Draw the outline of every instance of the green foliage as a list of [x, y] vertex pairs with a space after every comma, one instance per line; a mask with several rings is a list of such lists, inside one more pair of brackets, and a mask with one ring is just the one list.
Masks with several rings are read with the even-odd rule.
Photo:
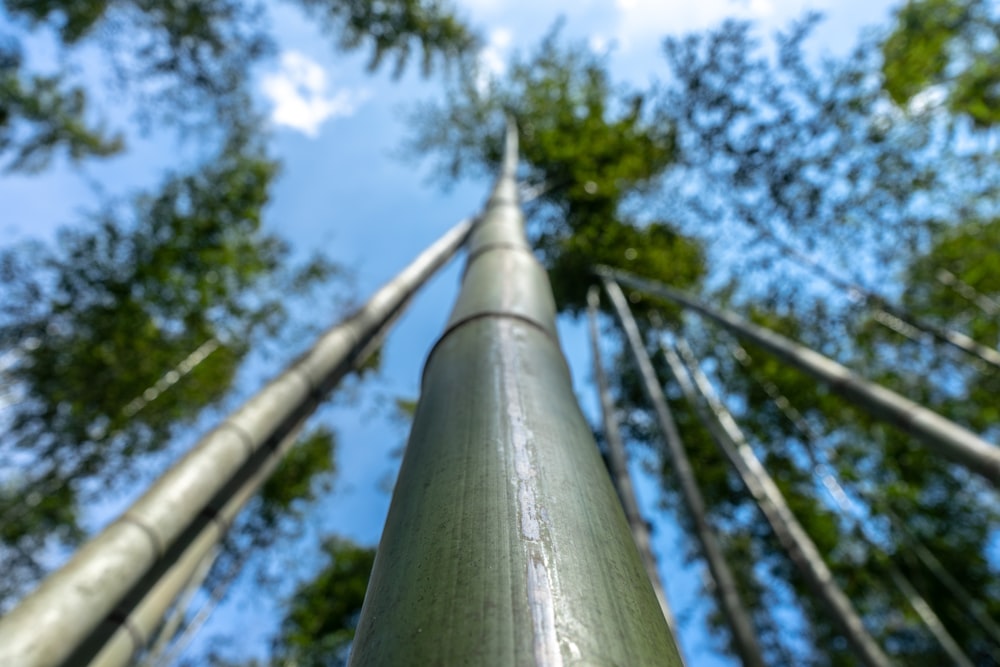
[[330, 561], [316, 577], [298, 588], [292, 598], [274, 649], [277, 664], [294, 664], [303, 667], [323, 667], [345, 664], [347, 650], [353, 637], [374, 560], [375, 550], [358, 546], [346, 540], [335, 538], [327, 540], [323, 548]]
[[34, 23], [39, 23], [49, 20], [53, 22], [63, 41], [70, 43], [76, 42], [92, 30], [93, 26], [103, 17], [111, 3], [107, 0], [99, 0], [95, 2], [68, 2], [64, 0], [6, 0], [5, 7], [11, 14], [24, 16]]
[[[995, 250], [1000, 239], [1000, 220], [970, 220], [953, 227], [942, 228], [933, 237], [928, 251], [912, 259], [904, 272], [902, 305], [909, 311], [928, 321], [965, 333], [986, 347], [996, 347], [1000, 342], [1000, 328], [997, 324], [997, 298], [1000, 294], [996, 271], [1000, 266], [1000, 255]], [[993, 367], [929, 343], [917, 330], [894, 328], [873, 316], [856, 326], [855, 335], [867, 366], [876, 369], [882, 381], [912, 395], [958, 423], [994, 439], [999, 431], [997, 427], [1000, 412], [991, 397], [1000, 389], [1000, 373]], [[926, 377], [948, 378], [949, 382], [927, 383]]]
[[[11, 0], [3, 7], [14, 19], [21, 19], [35, 30], [51, 28], [68, 57], [94, 41], [100, 44], [118, 89], [132, 96], [140, 122], [148, 129], [153, 121], [169, 121], [183, 130], [195, 130], [200, 135], [217, 133], [220, 126], [244, 123], [253, 105], [249, 88], [252, 67], [274, 51], [273, 39], [266, 27], [263, 4], [238, 0], [136, 0], [85, 2], [65, 0]], [[5, 37], [0, 50], [0, 156], [12, 152], [10, 169], [38, 171], [46, 166], [54, 149], [65, 148], [73, 160], [112, 154], [122, 149], [121, 136], [110, 136], [87, 121], [88, 90], [66, 84], [61, 77], [20, 73], [20, 47], [15, 37]], [[388, 57], [395, 57], [395, 74], [400, 76], [416, 43], [421, 47], [424, 73], [429, 74], [436, 59], [448, 62], [475, 50], [479, 39], [455, 14], [452, 8], [439, 0], [295, 0], [307, 11], [318, 18], [342, 51], [370, 48], [373, 71]]]
[[573, 228], [613, 217], [622, 198], [649, 184], [674, 160], [673, 128], [652, 122], [643, 114], [644, 94], [622, 92], [611, 80], [604, 62], [583, 45], [562, 46], [557, 26], [528, 59], [514, 59], [504, 80], [496, 80], [468, 62], [455, 81], [443, 106], [422, 105], [413, 116], [417, 129], [410, 146], [415, 155], [437, 152], [443, 172], [453, 179], [465, 173], [492, 173], [500, 163], [504, 124], [508, 115], [515, 119], [521, 132], [520, 153], [528, 172], [522, 181], [544, 187], [543, 200], [562, 206]]
[[[908, 287], [904, 294], [904, 303], [907, 307], [924, 313], [934, 321], [944, 321], [962, 325], [973, 338], [989, 346], [996, 347], [1000, 342], [1000, 325], [993, 316], [993, 310], [984, 310], [975, 303], [975, 299], [985, 297], [994, 301], [1000, 296], [1000, 233], [1000, 218], [984, 221], [970, 220], [954, 227], [941, 230], [935, 237], [929, 252], [915, 259], [908, 268], [905, 281]], [[939, 274], [943, 271], [950, 273], [958, 283], [965, 286], [964, 294], [943, 281]]]
[[894, 29], [882, 44], [884, 88], [896, 103], [902, 105], [933, 86], [943, 86], [947, 91], [949, 109], [954, 113], [967, 114], [978, 127], [989, 127], [1000, 120], [1000, 23], [989, 2], [981, 0], [910, 0], [897, 11]]
[[966, 0], [918, 0], [908, 2], [899, 9], [896, 16], [897, 27], [882, 45], [884, 62], [883, 67], [885, 89], [898, 104], [904, 103], [943, 75], [949, 60], [948, 45], [967, 15]]
[[59, 76], [39, 76], [23, 77], [21, 70], [21, 55], [15, 45], [0, 42], [0, 156], [9, 158], [5, 171], [37, 172], [47, 166], [53, 153], [60, 149], [65, 149], [70, 158], [77, 162], [88, 157], [101, 157], [114, 154], [122, 148], [121, 137], [107, 136], [101, 128], [90, 126], [84, 121], [88, 105], [86, 92], [78, 87], [66, 87]]
[[549, 188], [543, 198], [559, 207], [560, 221], [574, 231], [602, 225], [618, 219], [620, 205], [624, 197], [651, 183], [674, 160], [673, 126], [652, 123], [642, 114], [646, 96], [636, 93], [619, 93], [606, 70], [606, 64], [582, 46], [563, 47], [559, 44], [557, 29], [547, 37], [531, 60], [512, 63], [507, 83], [495, 95], [494, 105], [511, 114], [523, 129], [522, 155], [530, 170], [527, 180]]
[[265, 482], [260, 492], [260, 508], [255, 514], [255, 523], [260, 523], [263, 532], [273, 531], [278, 521], [285, 517], [300, 515], [297, 507], [313, 502], [321, 491], [328, 491], [336, 472], [335, 459], [335, 437], [333, 432], [321, 426], [302, 437], [282, 460], [270, 478]]
[[486, 79], [473, 67], [461, 72], [443, 106], [424, 105], [413, 117], [418, 128], [409, 148], [416, 154], [437, 153], [443, 169], [452, 180], [463, 174], [494, 170], [500, 161], [500, 140], [507, 115], [515, 119], [521, 132], [520, 153], [526, 171], [521, 182], [538, 188], [541, 194], [530, 212], [529, 229], [550, 275], [558, 306], [576, 314], [583, 309], [593, 266], [600, 263], [646, 273], [683, 286], [696, 283], [704, 273], [704, 259], [700, 246], [667, 223], [641, 220], [629, 213], [628, 203], [650, 189], [676, 156], [673, 126], [650, 121], [643, 111], [646, 95], [619, 91], [607, 72], [606, 63], [584, 46], [560, 44], [558, 26], [545, 38], [536, 52], [526, 59], [513, 61], [504, 80]]
[[252, 303], [249, 292], [264, 278], [275, 273], [287, 249], [275, 238], [259, 234], [260, 212], [266, 202], [276, 166], [254, 147], [234, 145], [199, 172], [171, 177], [160, 192], [137, 199], [133, 221], [122, 220], [112, 207], [102, 212], [93, 229], [67, 229], [60, 234], [58, 251], [26, 255], [10, 250], [4, 256], [4, 287], [13, 296], [0, 336], [6, 349], [15, 349], [24, 340], [38, 342], [14, 369], [12, 380], [24, 386], [31, 415], [25, 418], [57, 447], [83, 448], [110, 439], [120, 442], [120, 449], [138, 453], [159, 445], [174, 421], [192, 419], [192, 406], [210, 404], [228, 387], [236, 363], [245, 351], [247, 342], [231, 342], [192, 371], [183, 391], [166, 392], [157, 399], [157, 408], [132, 417], [123, 409], [208, 339], [231, 339], [224, 327], [240, 326], [251, 332], [260, 326], [278, 322], [279, 302]]
[[[590, 225], [570, 234], [545, 238], [541, 249], [549, 267], [549, 274], [556, 300], [562, 309], [577, 313], [586, 308], [586, 292], [593, 279], [592, 274], [593, 266], [602, 265], [620, 268], [648, 278], [683, 285], [696, 283], [705, 271], [703, 249], [688, 237], [680, 235], [673, 227], [663, 223], [652, 223], [639, 227], [609, 221], [603, 224]], [[638, 317], [645, 317], [651, 307], [660, 310], [667, 308], [674, 312], [672, 306], [636, 293], [631, 296], [633, 310]]]
[[396, 397], [394, 400], [394, 407], [393, 412], [394, 416], [394, 420], [399, 422], [408, 426], [415, 415], [418, 403], [418, 399], [414, 399], [402, 397]]
[[[973, 657], [987, 657], [988, 640], [970, 621], [959, 597], [923, 566], [915, 566], [910, 555], [916, 547], [895, 522], [886, 534], [884, 528], [887, 517], [906, 517], [906, 525], [928, 531], [917, 538], [958, 569], [950, 571], [970, 590], [990, 590], [1000, 584], [986, 557], [990, 528], [997, 521], [995, 510], [981, 506], [979, 485], [897, 429], [886, 427], [799, 372], [748, 345], [750, 363], [742, 367], [722, 352], [714, 356], [735, 403], [744, 405], [739, 418], [764, 453], [766, 468], [777, 480], [797, 516], [826, 557], [841, 586], [868, 621], [877, 639], [905, 664], [934, 665], [947, 659], [886, 573], [887, 562], [895, 561], [937, 611], [950, 632]], [[834, 515], [826, 507], [838, 508], [812, 471], [825, 460], [854, 499], [871, 514], [881, 539], [877, 547], [855, 534], [847, 517]], [[811, 639], [831, 664], [853, 664], [851, 654], [838, 647], [836, 632], [792, 570], [776, 575], [791, 582], [810, 621]], [[846, 352], [862, 357], [850, 365], [866, 369], [863, 374], [894, 387], [893, 374], [906, 368], [890, 356], [871, 354], [865, 339], [857, 338], [860, 349]], [[816, 347], [823, 347], [821, 338], [811, 332], [822, 328], [822, 315], [811, 321], [759, 316], [754, 319]], [[794, 427], [787, 408], [797, 409], [802, 427]], [[913, 384], [896, 388], [915, 398]], [[928, 394], [922, 399], [947, 414], [945, 407], [934, 403]], [[980, 600], [993, 599], [988, 592]]]
[[[818, 18], [810, 15], [779, 37], [775, 58], [764, 57], [748, 23], [729, 22], [704, 34], [666, 40], [665, 50], [672, 77], [655, 106], [663, 122], [676, 125], [681, 157], [668, 182], [676, 187], [675, 220], [684, 229], [715, 237], [736, 226], [752, 236], [734, 259], [744, 274], [741, 285], [765, 286], [769, 296], [803, 283], [801, 271], [791, 272], [803, 263], [796, 253], [822, 250], [826, 266], [871, 264], [886, 277], [906, 253], [915, 252], [941, 217], [989, 196], [997, 189], [997, 176], [983, 146], [960, 147], [940, 129], [932, 115], [903, 116], [887, 112], [884, 95], [873, 69], [879, 66], [873, 47], [864, 43], [847, 57], [810, 66], [803, 47]], [[744, 275], [756, 270], [753, 281]]]
[[435, 57], [448, 61], [472, 53], [478, 45], [479, 39], [455, 14], [449, 4], [440, 0], [388, 0], [380, 3], [367, 0], [296, 0], [308, 11], [339, 36], [337, 43], [342, 50], [352, 51], [370, 43], [371, 54], [369, 68], [375, 71], [389, 55], [395, 58], [394, 76], [401, 75], [416, 44], [422, 52], [422, 67], [425, 75], [430, 74]]
[[[881, 485], [881, 493], [871, 495], [870, 501], [893, 520], [894, 531], [908, 533], [929, 549], [994, 618], [1000, 611], [996, 602], [1000, 587], [1000, 575], [985, 551], [1000, 518], [995, 505], [981, 503], [982, 490], [979, 483], [953, 471], [930, 454], [915, 448], [906, 436], [891, 431], [885, 434], [885, 458], [878, 467], [871, 465], [866, 482]], [[907, 309], [935, 322], [941, 322], [973, 336], [986, 345], [994, 346], [1000, 341], [995, 312], [989, 308], [1000, 292], [996, 269], [1000, 256], [996, 251], [1000, 222], [969, 220], [936, 234], [927, 252], [911, 260], [904, 274], [904, 303]], [[868, 372], [887, 385], [914, 396], [929, 407], [975, 431], [996, 439], [998, 412], [994, 398], [1000, 389], [1000, 374], [992, 367], [970, 363], [965, 356], [946, 354], [869, 319], [858, 327], [859, 355]], [[998, 650], [969, 617], [969, 603], [913, 556], [915, 549], [904, 543], [891, 557], [929, 600], [941, 601], [935, 608], [950, 631], [977, 661], [997, 660]], [[843, 465], [853, 468], [860, 454], [854, 453]], [[940, 279], [943, 271], [954, 279], [945, 283]]]
[[248, 107], [247, 83], [250, 79], [250, 67], [272, 50], [271, 40], [263, 26], [260, 5], [236, 0], [173, 0], [166, 2], [155, 0], [130, 0], [126, 2], [68, 2], [64, 0], [14, 0], [6, 5], [12, 16], [26, 19], [34, 28], [49, 27], [55, 31], [64, 50], [69, 54], [93, 41], [100, 42], [118, 87], [132, 94], [138, 103], [140, 117], [146, 122], [162, 118], [174, 121], [185, 127], [209, 128], [222, 121], [243, 117]]

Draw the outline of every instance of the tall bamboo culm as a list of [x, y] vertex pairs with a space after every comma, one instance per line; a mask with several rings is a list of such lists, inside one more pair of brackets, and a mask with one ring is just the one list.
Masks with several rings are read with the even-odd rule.
[[665, 443], [665, 448], [679, 482], [683, 498], [690, 513], [699, 545], [708, 565], [721, 611], [730, 629], [734, 649], [746, 667], [764, 667], [765, 663], [751, 619], [741, 598], [732, 572], [727, 563], [717, 536], [709, 521], [706, 505], [696, 480], [693, 468], [643, 342], [637, 325], [625, 298], [617, 283], [604, 279], [604, 286], [624, 331], [635, 363], [639, 371], [644, 393], [652, 406]]
[[465, 221], [453, 228], [382, 288], [358, 311], [323, 334], [314, 346], [197, 443], [117, 520], [82, 547], [65, 566], [53, 574], [0, 621], [0, 666], [45, 667], [89, 665], [99, 655], [104, 664], [118, 664], [136, 651], [199, 565], [198, 552], [206, 552], [220, 538], [231, 519], [273, 467], [299, 427], [340, 380], [373, 351], [417, 290], [463, 245], [471, 226]]
[[516, 131], [509, 127], [501, 175], [469, 242], [469, 260], [460, 293], [447, 327], [426, 361], [420, 398], [361, 615], [350, 662], [354, 666], [383, 665], [680, 665], [677, 651], [590, 430], [574, 398], [569, 371], [557, 340], [554, 305], [547, 277], [526, 243], [516, 189]]
[[816, 546], [792, 512], [783, 495], [746, 440], [732, 416], [715, 393], [683, 339], [678, 336], [678, 348], [685, 357], [685, 365], [673, 349], [664, 344], [662, 348], [671, 370], [686, 397], [722, 451], [730, 461], [771, 527], [778, 541], [813, 592], [826, 606], [858, 658], [866, 667], [888, 667], [892, 663], [868, 632], [851, 602], [837, 584]]

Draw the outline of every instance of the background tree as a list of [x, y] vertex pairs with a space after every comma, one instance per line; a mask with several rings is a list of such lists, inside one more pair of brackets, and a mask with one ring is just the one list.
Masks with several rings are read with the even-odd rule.
[[328, 562], [315, 578], [299, 586], [290, 600], [275, 646], [276, 664], [297, 664], [310, 667], [344, 664], [359, 616], [375, 554], [375, 549], [360, 547], [346, 540], [331, 537], [322, 546]]
[[80, 87], [67, 87], [59, 76], [27, 75], [22, 71], [23, 56], [19, 43], [8, 35], [0, 34], [0, 139], [0, 156], [6, 156], [5, 171], [37, 171], [46, 166], [55, 150], [64, 147], [70, 158], [75, 161], [94, 156], [106, 156], [118, 152], [122, 146], [120, 137], [106, 135], [100, 127], [86, 122], [87, 108], [87, 93]]
[[[289, 295], [302, 294], [339, 272], [335, 266], [320, 257], [298, 267], [290, 264], [288, 245], [259, 228], [277, 166], [256, 140], [235, 135], [217, 158], [190, 173], [171, 176], [158, 193], [137, 197], [130, 212], [109, 204], [97, 216], [92, 229], [65, 229], [55, 250], [39, 247], [7, 249], [0, 259], [5, 306], [0, 323], [0, 346], [13, 361], [3, 373], [4, 389], [12, 394], [2, 451], [5, 468], [17, 461], [33, 462], [8, 481], [2, 496], [6, 544], [31, 562], [54, 526], [62, 537], [79, 537], [75, 505], [130, 480], [141, 456], [164, 449], [174, 436], [228, 392], [240, 362], [257, 341], [275, 335], [288, 320]], [[19, 588], [26, 583], [11, 575], [5, 581]]]

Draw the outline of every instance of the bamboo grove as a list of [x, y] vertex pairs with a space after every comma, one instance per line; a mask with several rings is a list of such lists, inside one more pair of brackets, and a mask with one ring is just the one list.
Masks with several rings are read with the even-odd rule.
[[[603, 372], [595, 290], [588, 295], [595, 369], [604, 417], [608, 470], [575, 401], [555, 330], [555, 309], [545, 273], [525, 241], [516, 185], [517, 140], [511, 124], [498, 183], [477, 220], [456, 226], [349, 318], [323, 335], [313, 348], [197, 444], [136, 503], [0, 621], [0, 655], [6, 663], [25, 665], [122, 665], [141, 654], [186, 586], [199, 581], [228, 525], [286, 455], [304, 419], [345, 375], [371, 354], [415, 291], [461, 246], [469, 253], [462, 288], [448, 324], [425, 365], [423, 390], [351, 652], [351, 664], [479, 663], [557, 665], [576, 658], [598, 663], [683, 664], [676, 643], [677, 630], [636, 501], [609, 386]], [[730, 330], [751, 349], [761, 348], [810, 374], [858, 407], [901, 428], [942, 459], [964, 467], [988, 494], [1000, 468], [1000, 450], [954, 423], [850, 372], [815, 352], [671, 287], [604, 267], [594, 267], [623, 330], [662, 438], [663, 461], [679, 478], [682, 494], [736, 650], [744, 665], [768, 664], [747, 592], [732, 571], [720, 537], [697, 478], [701, 460], [688, 458], [690, 429], [678, 424], [620, 282], [681, 305]], [[776, 540], [859, 662], [873, 667], [894, 664], [838, 578], [767, 466], [706, 374], [679, 327], [668, 340], [659, 332], [654, 338], [673, 380], [759, 510]], [[957, 665], [976, 665], [994, 649], [962, 646], [936, 608], [939, 598], [924, 596], [900, 565], [887, 558], [891, 580], [944, 654]], [[850, 515], [852, 494], [815, 450], [830, 449], [809, 436], [812, 470], [836, 495], [843, 525], [877, 554], [876, 515]], [[773, 382], [767, 394], [797, 428], [812, 428]], [[987, 632], [995, 631], [974, 592], [962, 603]], [[738, 345], [734, 357], [749, 366], [751, 355]]]
[[[0, 283], [11, 302], [0, 314], [0, 399], [28, 388], [0, 451], [29, 453], [22, 481], [0, 487], [0, 665], [166, 665], [179, 656], [240, 572], [253, 572], [254, 554], [274, 554], [300, 505], [336, 474], [334, 431], [305, 425], [349, 377], [378, 366], [380, 347], [416, 292], [461, 249], [467, 254], [458, 298], [425, 366], [388, 518], [377, 550], [324, 536], [325, 569], [293, 592], [269, 661], [276, 667], [337, 664], [692, 664], [691, 609], [671, 596], [678, 578], [697, 571], [712, 647], [746, 665], [1000, 665], [1000, 575], [997, 564], [1000, 395], [1000, 172], [996, 146], [996, 10], [981, 0], [910, 0], [897, 10], [893, 25], [847, 55], [815, 64], [804, 47], [818, 19], [806, 15], [763, 51], [748, 24], [735, 22], [662, 44], [669, 79], [634, 90], [613, 81], [603, 56], [552, 29], [533, 53], [515, 55], [502, 76], [485, 76], [473, 57], [479, 39], [440, 2], [298, 2], [345, 51], [371, 44], [371, 67], [393, 60], [399, 75], [412, 49], [422, 48], [425, 66], [446, 61], [447, 96], [413, 111], [410, 152], [436, 158], [444, 181], [486, 173], [497, 180], [481, 212], [451, 230], [202, 438], [115, 521], [85, 542], [83, 507], [230, 391], [242, 361], [276, 338], [293, 297], [338, 278], [341, 268], [319, 260], [292, 265], [288, 246], [259, 228], [277, 170], [240, 82], [268, 45], [240, 4], [214, 0], [179, 24], [178, 3], [125, 2], [82, 10], [67, 3], [13, 2], [4, 10], [33, 26], [57, 22], [65, 49], [138, 19], [154, 39], [233, 43], [226, 59], [181, 58], [175, 71], [152, 61], [119, 62], [151, 109], [168, 109], [195, 133], [205, 110], [223, 126], [216, 154], [125, 206], [103, 210], [90, 230], [68, 231], [52, 251], [0, 252]], [[64, 152], [74, 160], [100, 159], [123, 149], [121, 138], [82, 122], [90, 100], [58, 79], [31, 78], [17, 50], [3, 43], [0, 57], [0, 156], [15, 173], [41, 169]], [[587, 314], [600, 428], [592, 427], [579, 407], [557, 332]], [[657, 524], [667, 520], [682, 529], [668, 561], [687, 560], [686, 574], [656, 561]], [[65, 567], [47, 574], [46, 553], [82, 544]]]

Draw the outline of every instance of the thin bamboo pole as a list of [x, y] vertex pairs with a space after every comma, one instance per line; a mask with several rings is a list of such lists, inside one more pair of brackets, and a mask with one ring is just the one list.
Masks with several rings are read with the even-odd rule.
[[208, 599], [202, 602], [183, 628], [180, 634], [169, 648], [151, 667], [172, 667], [179, 664], [179, 660], [230, 589], [249, 557], [250, 553], [244, 552], [230, 563], [226, 571], [208, 594]]
[[[198, 347], [173, 368], [168, 371], [142, 393], [123, 407], [121, 412], [127, 418], [132, 417], [167, 390], [172, 387], [220, 347], [221, 343], [217, 338], [212, 337]], [[49, 495], [67, 484], [67, 478], [59, 475], [58, 466], [37, 476], [32, 481], [18, 483], [26, 489], [30, 489], [30, 493], [19, 503], [0, 513], [0, 524], [14, 522], [31, 512]], [[104, 437], [108, 434], [103, 429], [98, 433], [98, 437]], [[54, 472], [56, 477], [50, 477]]]
[[644, 392], [654, 411], [671, 461], [680, 484], [681, 491], [692, 518], [696, 536], [714, 582], [720, 607], [730, 629], [734, 648], [745, 666], [763, 667], [765, 664], [753, 625], [740, 596], [733, 574], [727, 563], [720, 543], [709, 521], [707, 507], [697, 483], [693, 468], [641, 337], [638, 327], [619, 285], [605, 278], [603, 284], [628, 340], [633, 359], [640, 373]]
[[926, 600], [894, 564], [889, 563], [889, 573], [894, 583], [902, 593], [921, 620], [938, 642], [953, 664], [959, 667], [974, 667], [972, 662], [947, 630], [940, 618]]
[[893, 527], [903, 534], [909, 544], [910, 550], [923, 565], [958, 598], [964, 609], [992, 638], [993, 644], [989, 650], [994, 660], [1000, 665], [1000, 627], [981, 602], [958, 581], [939, 560], [907, 527], [898, 517], [890, 514], [889, 517]]
[[[662, 348], [669, 365], [683, 392], [738, 473], [747, 489], [757, 503], [782, 547], [813, 591], [825, 604], [859, 659], [870, 667], [884, 667], [893, 664], [865, 628], [862, 621], [850, 601], [837, 584], [814, 543], [791, 511], [784, 497], [751, 448], [732, 416], [719, 399], [683, 339], [678, 337], [678, 349], [685, 358], [686, 365], [669, 346], [664, 344]], [[699, 394], [710, 410], [698, 399]]]
[[221, 551], [221, 545], [215, 545], [202, 559], [167, 613], [162, 616], [163, 620], [148, 644], [148, 648], [139, 646], [133, 654], [133, 662], [135, 662], [135, 655], [145, 649], [140, 663], [140, 667], [154, 667], [166, 653], [168, 648], [179, 636], [195, 597], [205, 584], [207, 578], [216, 563]]
[[677, 651], [588, 425], [575, 400], [570, 375], [556, 336], [554, 303], [546, 274], [526, 242], [514, 178], [517, 164], [516, 132], [509, 128], [500, 177], [471, 238], [467, 271], [447, 328], [432, 350], [425, 367], [421, 394], [353, 645], [351, 666], [386, 665], [680, 665]]
[[647, 293], [674, 301], [709, 318], [744, 338], [768, 350], [786, 362], [826, 383], [833, 390], [851, 400], [859, 407], [878, 417], [896, 425], [922, 441], [940, 455], [947, 457], [985, 478], [995, 486], [1000, 486], [1000, 449], [967, 429], [916, 403], [884, 387], [868, 381], [831, 359], [768, 329], [749, 322], [729, 311], [712, 308], [691, 295], [658, 283], [641, 279], [626, 273], [609, 269], [600, 269], [601, 273]]
[[472, 225], [467, 220], [454, 227], [379, 291], [357, 312], [322, 335], [313, 347], [206, 436], [117, 520], [79, 550], [64, 567], [50, 576], [0, 622], [0, 664], [37, 667], [84, 663], [79, 652], [84, 646], [95, 653], [152, 587], [243, 485], [252, 478], [286, 436], [295, 430], [358, 360], [370, 355], [419, 287], [463, 245]]
[[679, 639], [676, 621], [665, 592], [660, 576], [656, 557], [652, 549], [648, 525], [641, 513], [628, 466], [626, 452], [620, 431], [608, 380], [605, 374], [599, 342], [600, 338], [597, 317], [597, 309], [599, 305], [598, 287], [591, 287], [588, 293], [588, 314], [594, 371], [594, 376], [601, 407], [603, 426], [607, 447], [608, 466], [612, 481], [620, 499], [634, 539], [666, 620], [674, 637]]
[[986, 315], [993, 316], [1000, 314], [1000, 303], [989, 297], [980, 293], [978, 290], [963, 281], [946, 269], [940, 268], [935, 272], [935, 277], [938, 282], [950, 288], [964, 298], [973, 303]]

